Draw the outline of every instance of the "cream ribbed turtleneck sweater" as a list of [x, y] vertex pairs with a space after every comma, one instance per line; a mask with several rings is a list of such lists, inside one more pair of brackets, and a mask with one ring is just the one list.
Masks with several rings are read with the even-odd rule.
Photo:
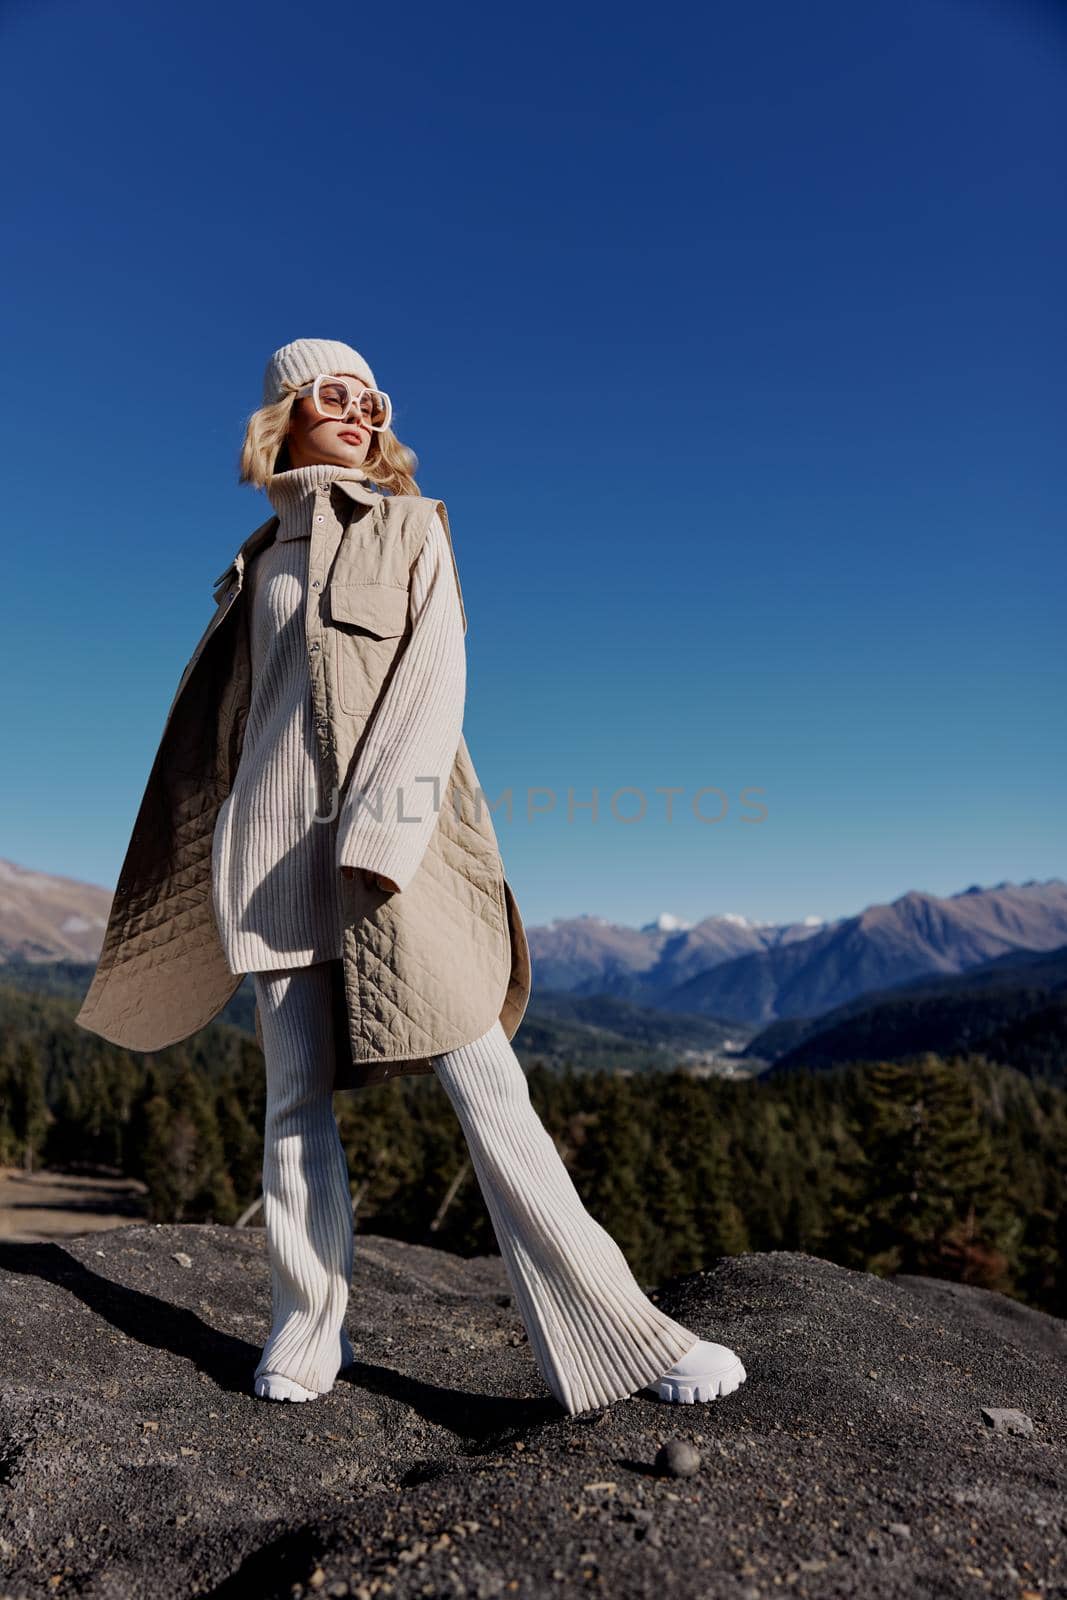
[[[440, 517], [435, 517], [411, 575], [412, 632], [380, 702], [355, 765], [339, 817], [328, 821], [332, 800], [320, 786], [305, 633], [311, 505], [317, 488], [343, 477], [366, 478], [362, 469], [319, 463], [277, 474], [268, 482], [268, 496], [280, 520], [276, 538], [250, 563], [244, 610], [250, 632], [251, 696], [241, 755], [232, 790], [220, 810], [213, 839], [212, 875], [215, 910], [224, 951], [234, 974], [306, 965], [342, 956], [341, 864], [370, 869], [392, 880], [401, 894], [415, 873], [437, 821], [431, 778], [437, 777], [442, 803], [462, 728], [466, 673], [462, 617], [447, 538]], [[381, 823], [375, 817], [377, 793], [383, 796]]]

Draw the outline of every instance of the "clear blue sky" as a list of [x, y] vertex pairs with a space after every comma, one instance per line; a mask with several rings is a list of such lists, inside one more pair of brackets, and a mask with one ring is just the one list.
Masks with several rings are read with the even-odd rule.
[[[420, 488], [447, 501], [469, 618], [466, 737], [487, 795], [513, 790], [514, 820], [495, 815], [508, 876], [529, 922], [589, 912], [624, 922], [731, 911], [766, 920], [843, 915], [917, 887], [934, 892], [1065, 873], [1063, 716], [1067, 13], [1025, 0], [769, 0], [761, 5], [387, 7], [7, 1], [0, 22], [8, 287], [4, 333], [6, 755], [2, 855], [43, 870], [113, 885], [176, 681], [211, 610], [211, 582], [270, 506], [236, 481], [236, 451], [270, 351], [296, 336], [340, 338], [362, 349], [396, 402], [396, 430], [418, 452]], [[611, 816], [613, 791], [642, 790], [647, 813], [629, 825]], [[692, 797], [707, 785], [726, 794], [723, 820], [698, 823]], [[554, 814], [528, 818], [528, 793], [554, 792]], [[766, 818], [745, 823], [744, 789], [760, 788]], [[601, 817], [566, 808], [599, 790]], [[681, 788], [671, 823], [659, 787]]]

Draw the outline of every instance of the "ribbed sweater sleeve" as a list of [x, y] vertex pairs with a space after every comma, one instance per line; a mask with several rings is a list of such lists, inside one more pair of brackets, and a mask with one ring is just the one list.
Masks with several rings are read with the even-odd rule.
[[461, 609], [445, 532], [438, 512], [434, 517], [411, 573], [411, 632], [381, 699], [352, 773], [338, 820], [336, 865], [367, 869], [383, 875], [401, 892], [414, 876], [437, 822], [462, 730], [466, 683], [466, 658]]

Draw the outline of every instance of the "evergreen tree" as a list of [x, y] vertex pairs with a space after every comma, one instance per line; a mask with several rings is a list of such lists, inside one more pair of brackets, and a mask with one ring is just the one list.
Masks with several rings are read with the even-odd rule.
[[987, 1133], [979, 1121], [972, 1082], [964, 1070], [929, 1053], [914, 1061], [876, 1063], [869, 1071], [867, 1145], [869, 1158], [866, 1206], [870, 1222], [870, 1270], [963, 1277], [968, 1281], [1001, 1286], [1005, 1263], [995, 1246], [995, 1228], [1002, 1219], [1003, 1177]]
[[14, 1126], [15, 1052], [16, 1045], [14, 1037], [9, 1034], [0, 1039], [0, 1165], [14, 1165], [20, 1157], [19, 1142]]
[[143, 1174], [148, 1190], [148, 1208], [152, 1220], [185, 1222], [194, 1221], [233, 1221], [240, 1211], [225, 1162], [217, 1121], [207, 1085], [192, 1072], [181, 1072], [167, 1095], [156, 1093], [143, 1109], [147, 1135], [143, 1155]]
[[587, 1074], [585, 1082], [590, 1108], [585, 1137], [576, 1154], [571, 1176], [588, 1210], [615, 1239], [636, 1276], [645, 1280], [658, 1245], [655, 1228], [647, 1211], [645, 1179], [651, 1151], [650, 1120], [641, 1110], [638, 1094], [632, 1080], [603, 1073]]
[[8, 1114], [15, 1143], [25, 1170], [30, 1174], [36, 1170], [38, 1154], [43, 1144], [48, 1126], [51, 1119], [45, 1099], [43, 1067], [38, 1048], [27, 1038], [23, 1038], [15, 1045], [14, 1056], [8, 1079]]
[[659, 1281], [672, 1275], [699, 1270], [710, 1256], [698, 1225], [694, 1207], [681, 1174], [662, 1145], [656, 1144], [644, 1171], [644, 1205], [650, 1228], [649, 1238], [640, 1261], [641, 1277], [648, 1281]]
[[835, 1113], [839, 1130], [836, 1158], [831, 1164], [825, 1198], [825, 1225], [820, 1251], [829, 1259], [855, 1270], [867, 1270], [870, 1253], [870, 1225], [869, 1206], [873, 1183], [870, 1154], [866, 1146], [866, 1129], [869, 1118], [867, 1087], [869, 1066], [847, 1064], [834, 1074], [839, 1093], [835, 1099]]

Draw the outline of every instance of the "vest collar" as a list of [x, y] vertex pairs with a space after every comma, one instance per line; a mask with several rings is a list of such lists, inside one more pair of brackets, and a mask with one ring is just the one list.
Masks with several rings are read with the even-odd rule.
[[[384, 497], [380, 494], [370, 489], [364, 481], [354, 478], [337, 478], [328, 480], [319, 487], [328, 494], [334, 487], [348, 493], [349, 498], [365, 506], [370, 506]], [[307, 537], [307, 530], [302, 530], [297, 517], [287, 518], [281, 513], [275, 512], [281, 519], [278, 536], [288, 538]], [[300, 506], [301, 517], [307, 511], [306, 503], [302, 498]], [[308, 500], [313, 498], [314, 490], [305, 491]]]
[[[244, 568], [259, 550], [274, 539], [280, 523], [280, 517], [275, 512], [244, 540], [232, 561], [213, 582], [212, 589], [216, 590], [220, 585], [236, 576], [243, 582]], [[371, 489], [364, 480], [354, 479], [337, 479], [335, 486], [342, 490], [353, 500], [365, 506], [371, 506], [385, 498], [382, 493]]]
[[368, 506], [385, 498], [380, 491], [372, 490], [365, 481], [352, 478], [337, 479], [333, 486], [339, 488], [353, 499]]

